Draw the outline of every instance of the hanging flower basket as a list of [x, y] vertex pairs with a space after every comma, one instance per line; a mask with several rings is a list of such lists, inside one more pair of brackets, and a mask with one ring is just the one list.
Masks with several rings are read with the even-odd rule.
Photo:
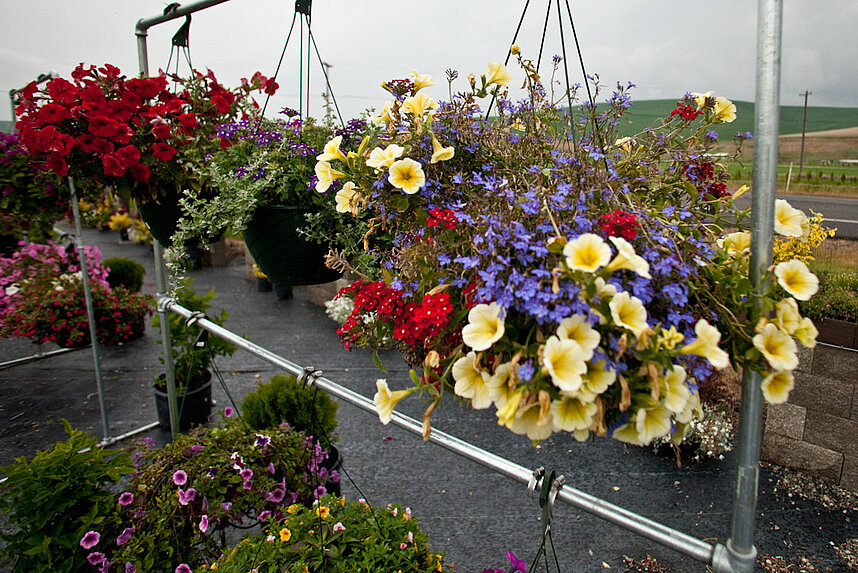
[[289, 206], [266, 206], [258, 209], [245, 230], [244, 236], [247, 247], [255, 262], [268, 279], [276, 285], [290, 285], [294, 286], [320, 284], [331, 282], [339, 278], [341, 273], [325, 267], [324, 258], [327, 251], [326, 246], [306, 241], [297, 231], [298, 227], [304, 223], [304, 215], [311, 211], [305, 208]]
[[172, 236], [177, 228], [178, 221], [182, 213], [176, 194], [169, 194], [164, 197], [160, 197], [158, 202], [152, 201], [139, 202], [138, 207], [138, 212], [152, 235], [164, 247], [172, 245]]

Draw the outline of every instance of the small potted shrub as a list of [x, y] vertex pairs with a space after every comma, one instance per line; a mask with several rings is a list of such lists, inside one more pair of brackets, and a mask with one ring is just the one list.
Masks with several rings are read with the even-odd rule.
[[247, 428], [229, 409], [224, 409], [225, 423], [219, 426], [195, 429], [161, 449], [147, 449], [135, 455], [138, 471], [117, 498], [118, 512], [114, 519], [106, 523], [103, 530], [94, 530], [102, 536], [105, 530], [120, 532], [115, 540], [111, 538], [96, 546], [87, 557], [92, 565], [103, 571], [195, 571], [205, 563], [210, 563], [222, 555], [230, 543], [226, 532], [233, 528], [243, 529], [285, 518], [295, 503], [309, 505], [324, 493], [326, 484], [332, 476], [322, 477], [319, 470], [320, 450], [315, 442], [304, 434], [284, 426], [257, 433]]
[[142, 286], [145, 269], [143, 265], [138, 262], [126, 257], [114, 257], [103, 260], [102, 264], [108, 269], [107, 281], [111, 288], [122, 286], [131, 292], [139, 292]]
[[347, 502], [344, 498], [324, 496], [312, 507], [291, 506], [283, 519], [266, 526], [264, 535], [248, 537], [209, 568], [224, 573], [255, 571], [259, 573], [272, 573], [284, 571], [323, 571], [327, 573], [350, 573], [356, 571], [390, 571], [428, 572], [452, 571], [452, 567], [444, 563], [444, 556], [436, 553], [429, 547], [428, 538], [420, 529], [410, 510], [397, 505], [390, 505], [385, 508], [373, 508], [363, 500]]
[[84, 570], [87, 566], [87, 552], [86, 547], [95, 537], [86, 533], [98, 528], [112, 512], [115, 505], [112, 495], [106, 486], [116, 486], [123, 475], [133, 470], [130, 456], [126, 453], [103, 449], [97, 443], [99, 439], [72, 428], [67, 420], [62, 420], [69, 440], [54, 445], [51, 449], [39, 452], [29, 461], [24, 457], [16, 459], [14, 464], [0, 468], [7, 478], [0, 488], [0, 512], [9, 528], [0, 529], [0, 564], [10, 565], [12, 573], [38, 571], [66, 572], [71, 573]]
[[[209, 337], [205, 331], [193, 325], [189, 326], [185, 318], [177, 314], [171, 314], [168, 321], [180, 416], [180, 431], [187, 431], [191, 426], [207, 422], [211, 411], [211, 373], [209, 369], [216, 356], [231, 356], [235, 349], [234, 345], [219, 337]], [[185, 279], [176, 293], [176, 300], [179, 305], [190, 310], [205, 313], [209, 310], [212, 301], [216, 296], [213, 290], [204, 295], [197, 294], [191, 287], [193, 279]], [[170, 422], [165, 373], [155, 378], [154, 385], [159, 421], [162, 428], [170, 429]], [[219, 314], [206, 317], [213, 322], [221, 326], [229, 315], [225, 309], [221, 309]], [[152, 319], [153, 327], [161, 328], [160, 315], [156, 314]], [[164, 363], [162, 355], [159, 360]]]

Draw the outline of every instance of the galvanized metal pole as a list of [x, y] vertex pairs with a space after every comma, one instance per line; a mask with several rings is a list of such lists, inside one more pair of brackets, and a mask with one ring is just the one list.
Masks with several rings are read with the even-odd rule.
[[[135, 28], [135, 33], [137, 37], [138, 59], [139, 70], [142, 76], [149, 77], [147, 38], [149, 28], [155, 25], [185, 16], [194, 12], [228, 1], [229, 0], [204, 0], [178, 7], [168, 13], [149, 18], [143, 18], [138, 21]], [[177, 405], [177, 394], [175, 380], [175, 375], [169, 329], [169, 310], [163, 309], [159, 303], [158, 309], [161, 323], [161, 333], [165, 367], [165, 374], [172, 436], [175, 437], [179, 430], [179, 417]], [[156, 286], [158, 298], [166, 296], [168, 289], [167, 271], [164, 264], [162, 247], [157, 240], [153, 240], [153, 254], [155, 262]]]
[[[752, 233], [750, 278], [760, 292], [764, 287], [762, 278], [772, 259], [775, 197], [777, 182], [778, 140], [779, 130], [781, 33], [783, 4], [782, 0], [758, 0], [757, 65], [755, 103], [755, 133], [752, 208]], [[756, 511], [762, 426], [763, 399], [761, 389], [761, 376], [757, 373], [746, 370], [743, 377], [741, 420], [738, 439], [737, 466], [731, 536], [727, 543], [728, 558], [732, 563], [732, 570], [741, 573], [753, 571], [757, 553], [754, 543], [754, 526]], [[750, 320], [758, 319], [760, 308]]]
[[73, 177], [69, 175], [68, 179], [71, 196], [72, 209], [75, 227], [75, 242], [78, 252], [81, 268], [81, 277], [91, 340], [91, 344], [100, 410], [103, 429], [103, 440], [110, 440], [110, 434], [104, 399], [101, 373], [94, 311], [93, 307], [84, 247], [81, 221], [76, 190]]

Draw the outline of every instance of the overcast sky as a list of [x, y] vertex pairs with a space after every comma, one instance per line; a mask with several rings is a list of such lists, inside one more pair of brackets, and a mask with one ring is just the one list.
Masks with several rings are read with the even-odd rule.
[[[483, 73], [487, 62], [504, 60], [526, 1], [520, 0], [316, 0], [313, 4], [312, 32], [323, 60], [331, 65], [333, 93], [346, 120], [371, 106], [380, 107], [387, 94], [377, 86], [383, 80], [406, 77], [411, 69], [433, 76], [438, 84], [427, 92], [436, 99], [446, 99], [445, 68], [460, 71], [459, 89], [465, 89], [468, 72]], [[731, 99], [750, 101], [754, 99], [757, 2], [750, 0], [684, 1], [674, 0], [569, 1], [587, 73], [599, 75], [608, 88], [619, 81], [636, 83], [633, 99], [679, 98], [686, 92], [714, 91]], [[78, 63], [115, 65], [128, 75], [138, 74], [135, 22], [161, 13], [168, 2], [151, 0], [0, 0], [0, 87], [5, 95], [45, 72], [54, 71], [66, 78]], [[811, 90], [810, 105], [858, 108], [858, 0], [792, 0], [784, 2], [781, 104], [801, 105], [800, 91]], [[210, 68], [229, 87], [258, 70], [272, 76], [294, 16], [293, 0], [232, 0], [194, 14], [190, 36], [191, 59], [196, 69]], [[281, 89], [269, 105], [275, 111], [285, 105], [297, 108], [300, 45], [297, 23], [278, 79]], [[518, 40], [524, 55], [536, 59], [548, 0], [531, 0]], [[150, 28], [148, 41], [151, 74], [167, 65], [171, 38], [183, 20], [175, 20]], [[553, 0], [541, 71], [545, 74], [552, 55], [561, 53], [556, 4]], [[321, 116], [322, 77], [318, 60], [313, 53], [311, 73], [311, 115]], [[563, 0], [564, 31], [572, 82], [581, 82], [581, 74]], [[11, 119], [9, 104], [0, 105], [0, 119]], [[178, 71], [188, 72], [184, 58]], [[523, 76], [516, 70], [514, 83]]]

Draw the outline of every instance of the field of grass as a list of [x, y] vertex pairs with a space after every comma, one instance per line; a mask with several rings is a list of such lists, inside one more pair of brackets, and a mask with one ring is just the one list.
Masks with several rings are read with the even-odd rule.
[[[642, 100], [633, 102], [631, 109], [625, 117], [627, 122], [618, 126], [621, 135], [632, 135], [650, 127], [658, 125], [661, 118], [667, 117], [676, 106], [676, 100]], [[809, 106], [807, 110], [807, 132], [821, 131], [846, 128], [858, 126], [858, 108], [813, 107]], [[722, 140], [730, 140], [736, 132], [753, 132], [755, 104], [751, 102], [735, 101], [737, 109], [737, 118], [734, 122], [713, 127]], [[782, 106], [779, 131], [783, 135], [801, 133], [803, 106]]]

